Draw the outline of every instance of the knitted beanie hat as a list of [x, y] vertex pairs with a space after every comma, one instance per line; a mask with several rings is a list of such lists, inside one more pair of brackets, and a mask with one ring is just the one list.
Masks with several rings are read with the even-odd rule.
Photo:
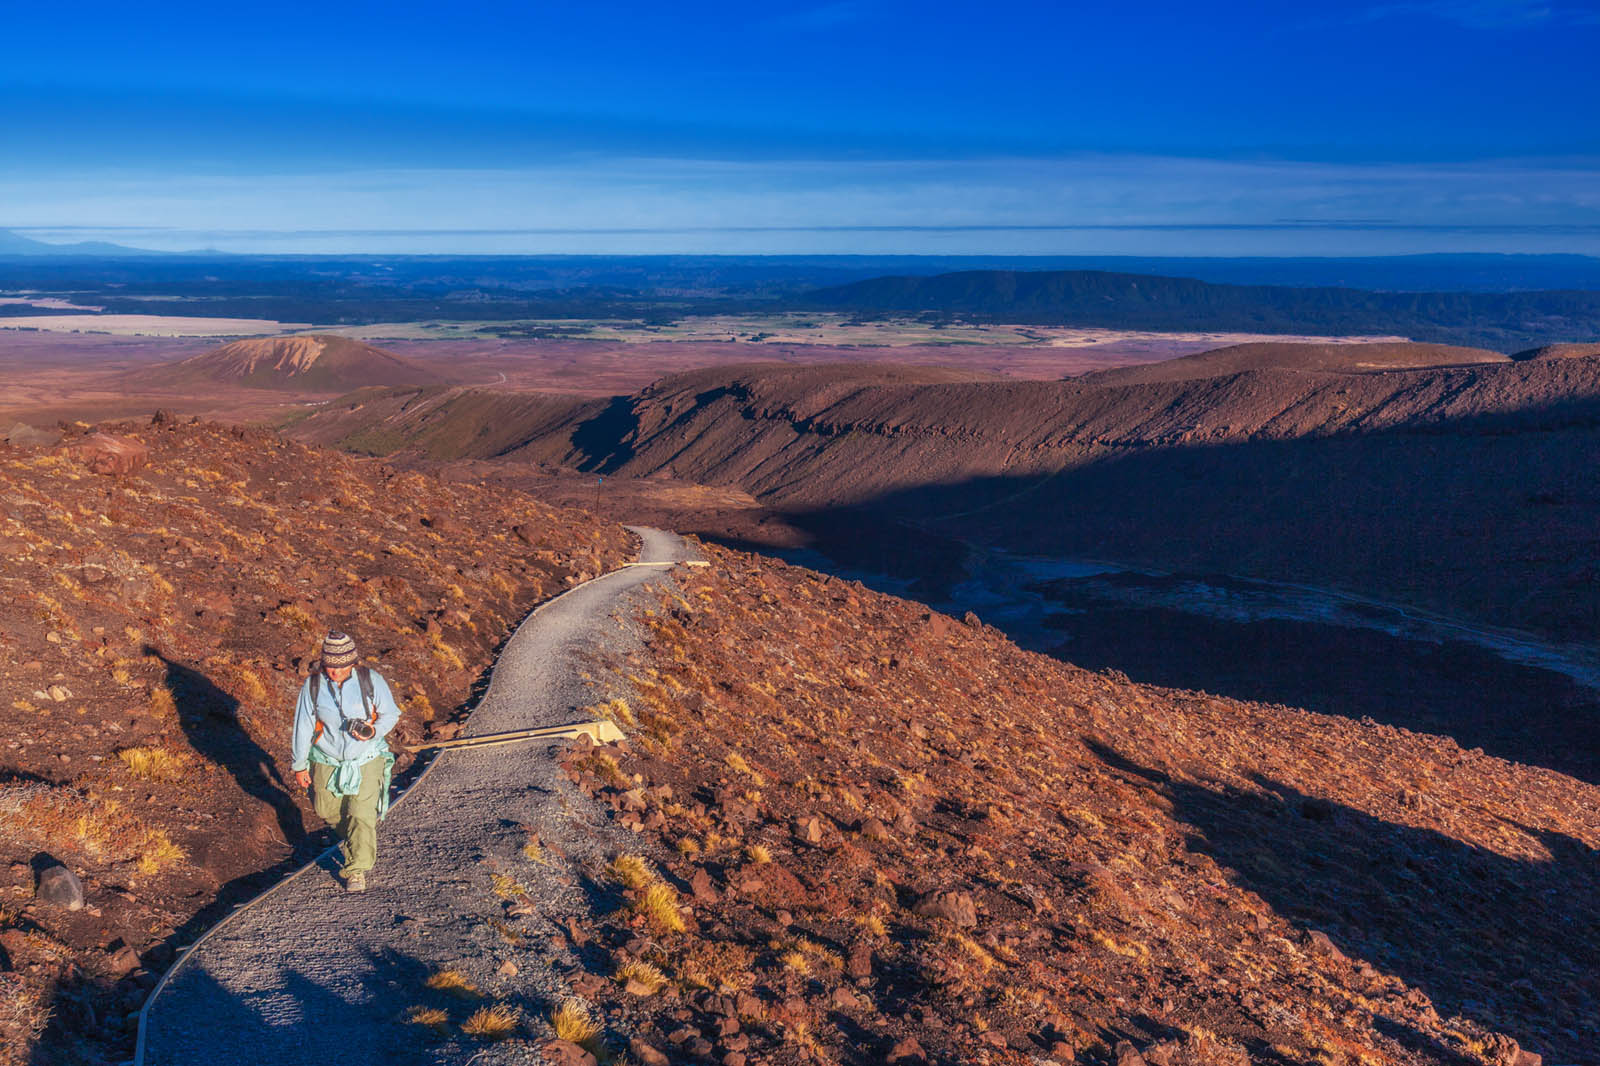
[[324, 668], [334, 669], [354, 666], [357, 661], [357, 651], [355, 643], [352, 638], [343, 632], [330, 631], [322, 643], [322, 663]]

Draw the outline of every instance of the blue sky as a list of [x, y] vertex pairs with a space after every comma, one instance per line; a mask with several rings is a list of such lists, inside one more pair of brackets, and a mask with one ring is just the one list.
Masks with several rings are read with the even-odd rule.
[[797, 251], [1198, 254], [1341, 254], [1449, 250], [1600, 252], [1600, 86], [1591, 68], [1600, 49], [1600, 1], [1441, 0], [1369, 4], [1150, 4], [1123, 12], [1106, 5], [845, 0], [775, 4], [283, 3], [267, 5], [81, 3], [69, 9], [0, 0], [8, 44], [0, 69], [0, 224], [42, 239], [107, 238], [152, 247], [301, 251]]

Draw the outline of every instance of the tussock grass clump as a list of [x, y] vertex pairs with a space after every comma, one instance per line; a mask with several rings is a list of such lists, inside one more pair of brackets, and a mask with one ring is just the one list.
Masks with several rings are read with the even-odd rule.
[[298, 629], [309, 638], [315, 638], [320, 639], [325, 630], [316, 619], [311, 616], [306, 610], [294, 604], [283, 604], [273, 612], [280, 620]]
[[641, 918], [650, 929], [658, 935], [683, 932], [687, 926], [680, 907], [678, 893], [669, 885], [660, 881], [654, 881], [629, 904], [629, 910]]
[[425, 982], [427, 987], [464, 999], [480, 998], [481, 994], [477, 986], [464, 974], [457, 970], [447, 969], [432, 974]]
[[726, 764], [735, 771], [750, 777], [758, 787], [765, 787], [765, 777], [750, 767], [746, 760], [737, 752], [729, 752], [725, 757]]
[[494, 873], [491, 878], [494, 894], [503, 899], [510, 901], [514, 901], [522, 897], [530, 895], [526, 887], [509, 875], [502, 873]]
[[633, 783], [621, 770], [615, 758], [610, 754], [603, 751], [595, 751], [577, 762], [578, 768], [592, 773], [599, 779], [616, 788], [625, 789], [632, 787]]
[[640, 890], [655, 880], [655, 875], [643, 858], [635, 855], [621, 855], [611, 863], [609, 870], [612, 876], [625, 888], [631, 890]]
[[138, 746], [119, 750], [117, 754], [133, 776], [141, 780], [169, 782], [177, 780], [188, 765], [189, 759], [187, 754], [166, 748], [154, 746]]
[[588, 707], [586, 711], [594, 718], [602, 718], [611, 720], [620, 726], [633, 727], [637, 725], [637, 719], [627, 701], [621, 698], [614, 698], [608, 701]]
[[633, 982], [644, 987], [653, 994], [666, 984], [667, 979], [660, 969], [650, 963], [639, 960], [628, 960], [618, 967], [614, 975], [617, 982], [624, 985]]
[[182, 860], [186, 854], [182, 848], [171, 840], [163, 830], [152, 828], [142, 831], [135, 863], [140, 873], [147, 875], [156, 874], [167, 866]]
[[434, 659], [457, 670], [466, 670], [466, 663], [457, 650], [444, 641], [443, 637], [439, 630], [433, 630], [428, 633], [431, 654]]
[[492, 1041], [504, 1039], [516, 1031], [520, 1022], [519, 1016], [513, 1007], [503, 1004], [478, 1008], [461, 1026], [463, 1033], [478, 1039]]
[[408, 1023], [427, 1027], [441, 1035], [448, 1031], [448, 1014], [444, 1009], [420, 1006], [414, 1006], [409, 1011], [406, 1017]]
[[550, 1017], [550, 1022], [557, 1038], [582, 1046], [588, 1051], [595, 1053], [598, 1047], [601, 1028], [584, 1001], [576, 998], [567, 998]]
[[157, 685], [151, 690], [147, 705], [148, 712], [154, 717], [161, 719], [176, 717], [177, 711], [176, 704], [170, 691], [165, 685]]
[[745, 850], [746, 858], [755, 865], [763, 865], [771, 863], [772, 857], [769, 849], [762, 844], [751, 844]]

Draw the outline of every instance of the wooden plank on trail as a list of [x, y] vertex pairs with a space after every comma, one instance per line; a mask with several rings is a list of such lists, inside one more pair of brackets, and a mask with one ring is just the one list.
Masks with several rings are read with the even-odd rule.
[[404, 750], [413, 753], [428, 750], [490, 746], [531, 741], [572, 739], [580, 735], [589, 735], [598, 745], [622, 740], [624, 735], [615, 723], [606, 719], [596, 719], [579, 723], [477, 736], [405, 746]]

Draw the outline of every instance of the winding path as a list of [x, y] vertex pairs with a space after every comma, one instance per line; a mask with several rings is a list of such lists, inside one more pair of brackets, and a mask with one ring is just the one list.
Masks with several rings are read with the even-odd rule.
[[[545, 745], [531, 744], [443, 752], [395, 805], [380, 829], [378, 863], [364, 895], [344, 893], [327, 854], [235, 912], [198, 941], [170, 970], [142, 1010], [135, 1066], [222, 1062], [304, 1066], [462, 1062], [477, 1049], [458, 1037], [435, 1040], [404, 1020], [408, 1007], [439, 1001], [423, 984], [427, 975], [443, 967], [464, 969], [487, 994], [532, 1011], [563, 995], [551, 951], [494, 934], [505, 903], [493, 894], [497, 872], [527, 886], [543, 922], [584, 910], [584, 888], [571, 869], [615, 851], [621, 832], [597, 817], [561, 774]], [[465, 736], [566, 723], [595, 698], [582, 679], [585, 653], [632, 639], [615, 615], [634, 592], [691, 553], [682, 539], [654, 529], [634, 528], [644, 542], [639, 561], [574, 588], [530, 613], [504, 648]], [[521, 855], [531, 826], [561, 861], [540, 867]], [[510, 975], [495, 964], [514, 963]]]

